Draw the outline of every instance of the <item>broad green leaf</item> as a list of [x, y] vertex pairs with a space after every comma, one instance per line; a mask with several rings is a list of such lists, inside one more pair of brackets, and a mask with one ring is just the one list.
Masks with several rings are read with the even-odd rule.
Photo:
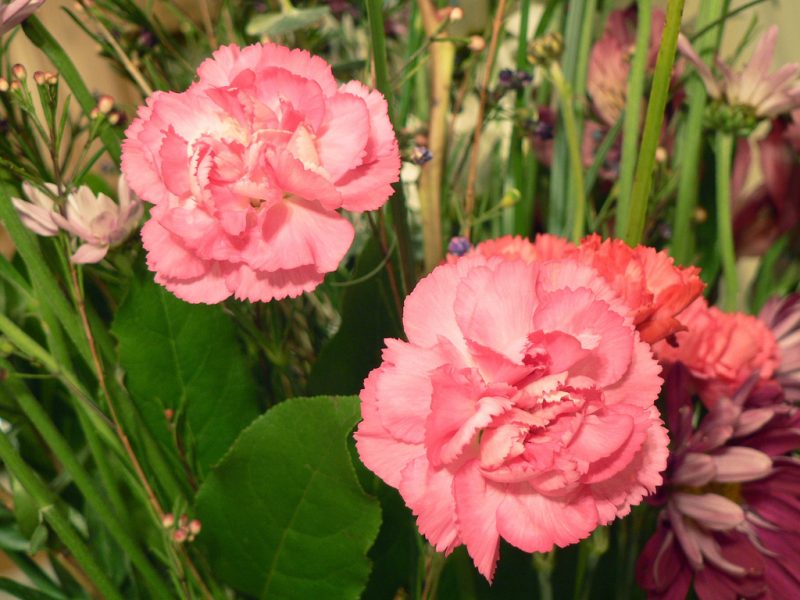
[[323, 598], [327, 600], [357, 598], [363, 589], [370, 571], [370, 562], [365, 555], [377, 536], [380, 524], [379, 504], [364, 493], [357, 480], [347, 446], [348, 436], [360, 417], [358, 399], [354, 397], [316, 397], [290, 399], [274, 407], [244, 431], [222, 461], [212, 470], [198, 493], [196, 512], [204, 525], [199, 539], [218, 578], [240, 591], [257, 598], [284, 599]]
[[253, 36], [263, 35], [271, 37], [291, 33], [317, 24], [331, 12], [328, 6], [301, 9], [292, 9], [285, 12], [259, 15], [253, 17], [246, 27], [246, 34]]
[[173, 422], [181, 438], [180, 442], [200, 477], [221, 457], [239, 433], [258, 413], [258, 389], [246, 365], [244, 354], [236, 338], [234, 325], [219, 306], [194, 305], [183, 302], [152, 281], [152, 274], [146, 271], [138, 274], [131, 282], [131, 287], [114, 320], [111, 331], [118, 338], [120, 362], [127, 375], [127, 385], [145, 422], [155, 439], [175, 455], [177, 444], [164, 413], [167, 408], [174, 411]]
[[370, 277], [381, 264], [383, 257], [376, 241], [373, 237], [367, 243], [358, 258], [354, 279], [367, 278], [346, 288], [342, 302], [342, 322], [339, 330], [323, 349], [311, 370], [308, 394], [357, 394], [363, 386], [363, 381], [371, 370], [380, 364], [384, 338], [401, 336], [400, 320], [394, 309], [395, 304], [385, 267]]

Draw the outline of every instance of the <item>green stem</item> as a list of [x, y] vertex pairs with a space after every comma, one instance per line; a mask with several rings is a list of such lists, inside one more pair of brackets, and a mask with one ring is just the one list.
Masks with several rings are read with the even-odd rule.
[[652, 24], [652, 0], [640, 0], [637, 4], [638, 18], [635, 48], [629, 76], [623, 125], [622, 152], [622, 159], [620, 167], [619, 195], [616, 230], [621, 233], [626, 230], [630, 214], [631, 198], [636, 162], [641, 120], [641, 111], [647, 67]]
[[[699, 186], [699, 169], [703, 140], [703, 123], [707, 100], [707, 93], [704, 85], [699, 77], [693, 76], [685, 84], [688, 108], [687, 116], [680, 129], [680, 134], [677, 138], [679, 151], [675, 154], [680, 164], [676, 165], [679, 176], [676, 206], [670, 249], [671, 254], [679, 264], [689, 264], [694, 257], [695, 236], [692, 222]], [[725, 10], [725, 0], [709, 0], [702, 3], [698, 17], [698, 24], [702, 32], [694, 43], [699, 55], [709, 62], [720, 42], [722, 27], [716, 28], [716, 36], [705, 35], [711, 31], [708, 24], [722, 23], [719, 18]]]
[[121, 596], [102, 568], [97, 562], [86, 545], [67, 518], [56, 505], [57, 499], [44, 483], [40, 480], [37, 474], [25, 463], [12, 445], [6, 434], [0, 434], [0, 459], [17, 479], [31, 496], [36, 504], [40, 513], [58, 536], [98, 589], [105, 597], [111, 600], [123, 600]]
[[[87, 502], [96, 513], [111, 535], [141, 574], [150, 591], [156, 598], [170, 598], [169, 591], [139, 546], [122, 527], [119, 520], [125, 513], [115, 516], [107, 501], [96, 487], [89, 474], [83, 467], [71, 448], [40, 405], [34, 398], [26, 386], [18, 381], [9, 380], [6, 385], [18, 404], [70, 475]], [[4, 359], [0, 364], [10, 371], [12, 367]]]
[[678, 37], [685, 0], [668, 0], [666, 22], [658, 55], [647, 110], [642, 140], [635, 173], [629, 219], [624, 235], [625, 241], [630, 245], [634, 246], [640, 243], [644, 231], [656, 153], [661, 134]]
[[[513, 224], [512, 231], [527, 236], [530, 230], [533, 213], [533, 197], [526, 194], [526, 171], [523, 167], [526, 159], [523, 140], [524, 135], [515, 119], [512, 131], [509, 148], [509, 178], [511, 185], [521, 192], [520, 200], [513, 209]], [[527, 47], [528, 25], [531, 0], [520, 0], [520, 21], [517, 40], [518, 44], [516, 59], [516, 70], [523, 70], [527, 68]], [[518, 111], [524, 109], [526, 102], [526, 89], [522, 88], [516, 91], [515, 107]]]
[[734, 135], [721, 131], [717, 133], [715, 150], [716, 168], [717, 240], [721, 259], [724, 282], [723, 308], [727, 311], [735, 311], [737, 306], [738, 288], [738, 281], [736, 267], [736, 260], [731, 209], [731, 165], [734, 142]]
[[532, 559], [537, 576], [539, 587], [539, 596], [540, 600], [553, 600], [553, 591], [551, 578], [555, 565], [556, 550], [545, 553], [534, 553]]
[[[367, 0], [366, 4], [369, 21], [376, 86], [386, 99], [390, 120], [396, 129], [398, 125], [395, 119], [392, 88], [389, 73], [386, 50], [382, 0]], [[394, 186], [394, 193], [388, 202], [391, 213], [391, 222], [398, 240], [398, 245], [403, 292], [407, 293], [413, 286], [415, 279], [414, 261], [411, 249], [411, 239], [407, 217], [407, 211], [403, 189], [401, 181]]]
[[553, 61], [550, 66], [550, 75], [559, 97], [560, 111], [564, 123], [573, 183], [570, 187], [572, 191], [571, 215], [572, 231], [572, 238], [575, 243], [579, 242], [583, 235], [586, 218], [586, 207], [584, 177], [581, 150], [581, 142], [579, 137], [578, 128], [573, 109], [573, 97], [570, 88], [558, 63]]

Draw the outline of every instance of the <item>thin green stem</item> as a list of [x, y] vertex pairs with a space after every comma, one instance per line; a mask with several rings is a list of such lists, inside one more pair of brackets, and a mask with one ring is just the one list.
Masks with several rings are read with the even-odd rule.
[[619, 197], [617, 211], [617, 232], [624, 232], [627, 228], [631, 204], [631, 198], [637, 155], [641, 118], [641, 111], [647, 67], [652, 24], [652, 0], [641, 0], [637, 3], [638, 19], [635, 47], [629, 75], [623, 125], [622, 149], [619, 184]]
[[570, 165], [574, 184], [570, 186], [572, 193], [572, 203], [570, 204], [572, 229], [572, 238], [575, 243], [579, 242], [583, 235], [586, 218], [586, 209], [585, 190], [580, 138], [579, 137], [578, 128], [573, 109], [573, 97], [570, 88], [558, 63], [553, 61], [550, 66], [549, 71], [554, 85], [558, 93], [560, 109], [565, 128], [566, 139], [569, 152]]
[[[707, 93], [701, 79], [695, 75], [687, 81], [685, 86], [687, 98], [688, 112], [677, 137], [678, 149], [676, 170], [679, 174], [678, 188], [675, 215], [673, 223], [670, 253], [679, 264], [689, 264], [694, 257], [695, 238], [692, 226], [693, 215], [696, 205], [699, 186], [699, 168], [703, 142], [703, 123], [707, 100]], [[726, 0], [708, 0], [701, 5], [697, 21], [702, 33], [696, 36], [694, 44], [699, 54], [704, 60], [709, 61], [715, 52], [721, 38], [722, 26], [716, 30], [716, 35], [706, 35], [713, 30], [713, 23], [722, 23], [718, 17], [723, 14]]]
[[669, 0], [667, 7], [666, 22], [658, 55], [647, 110], [642, 140], [635, 173], [629, 219], [624, 235], [625, 241], [630, 245], [634, 246], [640, 243], [644, 230], [655, 162], [655, 156], [661, 134], [665, 113], [681, 21], [685, 0]]
[[[510, 140], [509, 153], [510, 184], [521, 192], [521, 199], [513, 209], [513, 231], [527, 236], [530, 230], [533, 211], [533, 197], [526, 194], [526, 176], [530, 176], [523, 167], [526, 158], [523, 140], [523, 132], [515, 119]], [[520, 21], [518, 30], [516, 64], [517, 71], [527, 69], [527, 50], [528, 24], [531, 0], [520, 0]], [[515, 108], [519, 111], [525, 107], [526, 99], [526, 89], [522, 88], [516, 91]]]
[[727, 311], [735, 311], [737, 307], [738, 289], [738, 280], [736, 268], [736, 260], [731, 209], [731, 166], [734, 141], [734, 136], [730, 133], [719, 131], [716, 136], [715, 158], [716, 166], [715, 178], [716, 182], [717, 230], [717, 239], [721, 260], [724, 279], [724, 290], [722, 306]]
[[553, 600], [553, 591], [551, 578], [555, 565], [556, 550], [545, 553], [533, 553], [532, 560], [537, 574], [537, 578], [539, 586], [539, 596], [540, 600]]
[[69, 520], [56, 505], [57, 499], [39, 477], [20, 457], [5, 433], [0, 435], [0, 459], [17, 479], [34, 500], [40, 513], [102, 594], [110, 600], [122, 600], [122, 597], [96, 560], [83, 540], [73, 527]]
[[[35, 399], [25, 385], [18, 381], [9, 381], [5, 384], [20, 407], [65, 468], [88, 503], [96, 513], [113, 538], [130, 559], [134, 566], [141, 574], [149, 590], [157, 598], [170, 598], [168, 589], [139, 546], [120, 524], [121, 514], [115, 516], [106, 500], [95, 486], [88, 472], [84, 469], [79, 460], [39, 403]], [[1, 363], [6, 369], [11, 370], [11, 366], [4, 359]]]
[[[395, 119], [393, 95], [389, 74], [386, 50], [382, 0], [367, 0], [366, 4], [369, 22], [376, 86], [386, 99], [389, 117], [395, 128], [399, 125]], [[403, 293], [407, 293], [413, 286], [415, 279], [415, 269], [404, 194], [401, 181], [394, 185], [394, 193], [389, 202], [392, 225], [398, 240], [398, 245]]]

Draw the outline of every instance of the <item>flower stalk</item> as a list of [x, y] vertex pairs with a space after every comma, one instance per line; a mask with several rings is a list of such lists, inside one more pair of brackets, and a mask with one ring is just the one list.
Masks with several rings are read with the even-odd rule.
[[634, 179], [631, 201], [631, 208], [624, 236], [625, 241], [630, 245], [635, 246], [641, 241], [644, 231], [655, 163], [656, 151], [659, 143], [665, 112], [680, 27], [685, 0], [669, 0], [666, 13], [666, 22], [661, 45], [658, 53], [652, 87], [649, 99], [643, 134]]
[[722, 305], [725, 311], [735, 311], [737, 307], [738, 291], [738, 277], [736, 269], [736, 260], [731, 205], [731, 165], [735, 135], [720, 130], [716, 135], [715, 153], [716, 165], [715, 175], [717, 212], [716, 218], [717, 224], [717, 239], [721, 260], [724, 279], [724, 288]]

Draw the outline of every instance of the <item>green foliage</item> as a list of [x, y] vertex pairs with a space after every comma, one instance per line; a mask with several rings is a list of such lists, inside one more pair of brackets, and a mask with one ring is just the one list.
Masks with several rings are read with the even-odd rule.
[[[153, 281], [151, 272], [140, 270], [114, 320], [112, 331], [119, 341], [120, 362], [127, 375], [127, 385], [146, 424], [157, 441], [172, 453], [185, 452], [188, 463], [200, 479], [224, 453], [239, 433], [258, 413], [258, 389], [248, 369], [232, 322], [225, 314], [221, 306], [192, 305], [181, 301]], [[171, 421], [164, 414], [168, 408], [174, 412]]]
[[218, 577], [238, 590], [257, 598], [324, 598], [328, 600], [359, 597], [371, 569], [366, 553], [378, 533], [380, 514], [377, 502], [362, 491], [353, 469], [345, 440], [360, 417], [358, 399], [354, 397], [315, 397], [291, 399], [273, 408], [244, 431], [221, 462], [212, 470], [197, 497], [197, 514], [203, 524], [203, 532], [198, 542], [202, 544]]

